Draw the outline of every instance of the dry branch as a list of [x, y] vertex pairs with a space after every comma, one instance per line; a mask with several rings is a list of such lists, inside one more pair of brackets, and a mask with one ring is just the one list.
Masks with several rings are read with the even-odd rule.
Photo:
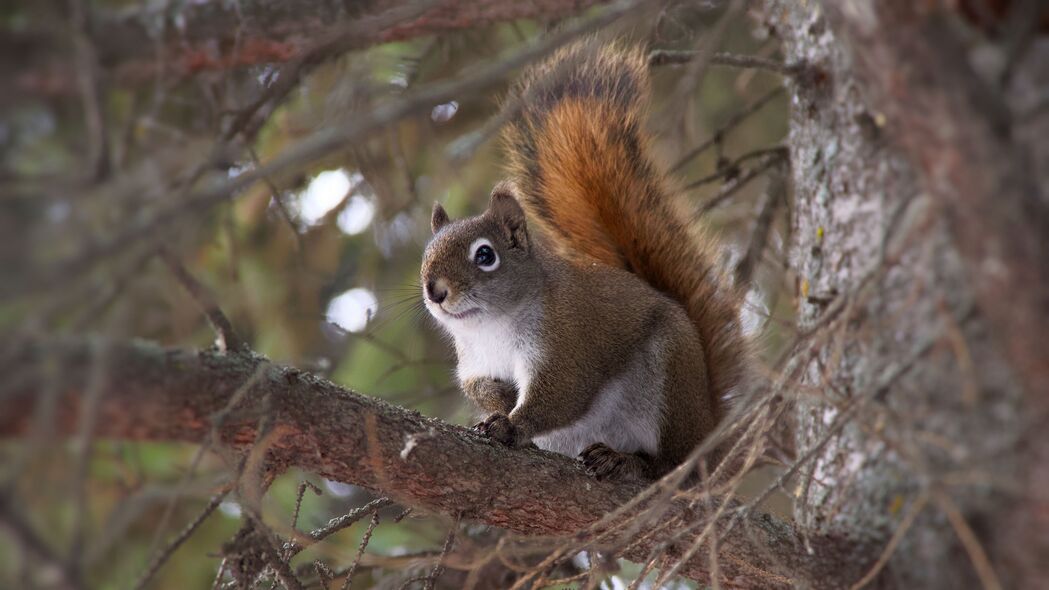
[[601, 29], [643, 4], [642, 0], [619, 0], [600, 14], [546, 36], [539, 41], [531, 43], [502, 60], [478, 67], [458, 78], [434, 83], [398, 100], [380, 103], [369, 111], [342, 123], [319, 129], [263, 165], [179, 198], [177, 202], [152, 216], [145, 216], [127, 225], [122, 231], [79, 248], [77, 254], [51, 268], [46, 268], [22, 285], [0, 285], [0, 299], [9, 295], [22, 295], [42, 289], [53, 288], [90, 270], [99, 262], [110, 258], [146, 236], [153, 235], [189, 214], [205, 210], [227, 199], [256, 182], [264, 181], [271, 176], [315, 161], [405, 118], [466, 94], [485, 91], [502, 81], [514, 70], [546, 56], [552, 51], [584, 35]]
[[[465, 3], [454, 0], [376, 0], [349, 3], [341, 0], [296, 0], [289, 2], [242, 1], [233, 3], [214, 0], [157, 6], [151, 5], [100, 14], [94, 19], [92, 34], [100, 65], [114, 81], [125, 83], [151, 82], [158, 72], [181, 75], [268, 63], [282, 63], [297, 60], [317, 39], [328, 37], [347, 24], [379, 14], [403, 14], [405, 18], [375, 26], [352, 41], [358, 47], [481, 27], [520, 19], [554, 20], [570, 16], [599, 3], [603, 0], [485, 0]], [[18, 91], [31, 94], [70, 93], [74, 91], [62, 40], [49, 31], [17, 32], [0, 42], [0, 63], [0, 71], [13, 80]], [[35, 56], [28, 61], [16, 56]]]
[[[0, 369], [12, 378], [1, 398], [0, 437], [24, 435], [31, 426], [35, 403], [44, 384], [60, 392], [57, 430], [66, 434], [73, 433], [94, 361], [93, 347], [107, 347], [96, 435], [112, 439], [202, 442], [214, 427], [213, 415], [225, 411], [217, 434], [226, 445], [247, 453], [255, 443], [257, 426], [268, 408], [267, 464], [278, 473], [294, 465], [334, 480], [365, 486], [408, 505], [489, 524], [527, 535], [573, 536], [632, 498], [640, 488], [593, 480], [572, 460], [536, 450], [510, 451], [461, 428], [347, 390], [307, 373], [273, 364], [255, 355], [165, 349], [141, 342], [126, 343], [73, 339], [33, 341], [0, 364]], [[878, 545], [833, 536], [809, 535], [805, 540], [792, 526], [765, 515], [746, 516], [732, 534], [718, 541], [722, 588], [774, 587], [789, 581], [813, 588], [840, 587], [859, 579], [874, 560]], [[709, 515], [713, 507], [687, 506], [680, 501], [667, 506], [659, 523], [650, 523], [654, 534], [631, 546], [623, 556], [642, 562], [676, 527], [662, 524], [686, 525]], [[689, 560], [680, 573], [701, 581], [709, 574], [709, 560], [704, 556]], [[680, 555], [680, 548], [672, 547], [666, 553], [671, 560]], [[232, 397], [243, 396], [229, 408]]]

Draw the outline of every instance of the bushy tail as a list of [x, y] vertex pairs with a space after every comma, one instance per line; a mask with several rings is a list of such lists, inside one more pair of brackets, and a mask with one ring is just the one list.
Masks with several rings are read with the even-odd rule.
[[625, 49], [588, 40], [563, 49], [545, 63], [532, 68], [514, 87], [505, 106], [512, 115], [503, 136], [510, 155], [510, 171], [532, 220], [541, 226], [560, 250], [578, 255], [580, 251], [606, 264], [630, 270], [683, 305], [701, 338], [712, 391], [719, 400], [741, 382], [748, 352], [739, 321], [740, 293], [723, 280], [717, 262], [716, 244], [699, 230], [663, 168], [651, 159], [644, 123], [650, 86], [646, 58], [641, 48]]

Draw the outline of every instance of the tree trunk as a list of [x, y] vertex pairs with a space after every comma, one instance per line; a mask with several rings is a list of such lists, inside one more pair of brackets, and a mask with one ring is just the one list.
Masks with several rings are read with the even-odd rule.
[[[782, 37], [788, 62], [805, 61], [811, 73], [791, 83], [790, 146], [794, 186], [792, 268], [796, 271], [799, 326], [807, 336], [792, 354], [791, 365], [800, 368], [796, 439], [798, 456], [814, 455], [797, 486], [796, 519], [805, 531], [881, 535], [884, 540], [903, 535], [878, 582], [903, 588], [971, 587], [976, 578], [986, 587], [1032, 587], [1047, 574], [1045, 501], [1036, 481], [1046, 482], [1044, 436], [1037, 436], [1045, 405], [1036, 391], [1022, 392], [1025, 377], [1040, 371], [1029, 359], [1045, 352], [1028, 350], [1020, 359], [999, 332], [1006, 297], [990, 300], [965, 256], [983, 236], [962, 232], [950, 221], [979, 214], [971, 208], [999, 197], [1001, 209], [1022, 208], [1035, 194], [989, 192], [1003, 187], [994, 179], [1012, 173], [1019, 186], [1030, 189], [1034, 181], [1015, 176], [1024, 165], [1007, 159], [1027, 147], [1004, 136], [994, 136], [1012, 152], [991, 154], [1004, 147], [937, 144], [933, 138], [983, 121], [957, 120], [963, 109], [915, 113], [916, 100], [890, 110], [874, 98], [884, 92], [906, 93], [919, 74], [900, 75], [907, 59], [896, 48], [899, 31], [878, 2], [825, 3], [834, 18], [828, 22], [819, 4], [771, 0], [765, 5], [764, 23]], [[1036, 309], [1045, 278], [1037, 266], [1020, 270], [1035, 291], [1016, 302], [1035, 326], [1049, 317]], [[1014, 236], [986, 217], [995, 241], [1040, 244], [1046, 237], [1032, 233], [1043, 217], [1015, 227]], [[912, 35], [924, 29], [914, 25], [909, 38], [911, 56], [920, 49], [941, 56], [943, 37]], [[961, 178], [993, 180], [963, 187], [935, 176], [947, 166], [966, 172]], [[858, 14], [871, 17], [863, 38], [845, 34]], [[870, 63], [879, 50], [899, 59]], [[914, 132], [923, 117], [927, 122], [924, 136]], [[1033, 386], [1041, 375], [1025, 381]]]

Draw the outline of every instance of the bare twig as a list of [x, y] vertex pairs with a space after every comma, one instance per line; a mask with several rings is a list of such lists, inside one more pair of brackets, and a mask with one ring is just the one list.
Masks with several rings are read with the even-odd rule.
[[456, 518], [449, 530], [440, 554], [432, 570], [428, 576], [423, 586], [424, 590], [433, 590], [436, 581], [444, 571], [444, 561], [454, 543], [456, 533], [459, 527], [461, 516], [461, 512]]
[[95, 180], [103, 178], [110, 172], [110, 155], [107, 123], [102, 98], [97, 51], [91, 37], [89, 7], [85, 0], [70, 0], [71, 21], [75, 51], [76, 73], [85, 115], [85, 121], [89, 141], [90, 179]]
[[430, 110], [433, 105], [450, 101], [464, 94], [481, 92], [499, 84], [514, 70], [547, 55], [555, 49], [612, 23], [642, 4], [645, 0], [618, 0], [598, 15], [554, 33], [540, 41], [529, 45], [503, 60], [475, 68], [461, 78], [439, 82], [399, 100], [384, 102], [375, 106], [370, 112], [319, 130], [264, 165], [179, 199], [177, 204], [162, 209], [152, 216], [128, 225], [123, 231], [101, 242], [84, 246], [77, 255], [43, 272], [33, 280], [15, 287], [8, 295], [25, 295], [81, 275], [99, 262], [124, 249], [129, 244], [150, 235], [193, 213], [199, 212], [220, 203], [264, 178], [314, 161], [413, 114]]
[[291, 524], [291, 529], [296, 529], [303, 498], [307, 489], [313, 491], [315, 495], [320, 496], [322, 493], [321, 489], [319, 488], [309, 480], [303, 480], [300, 484], [297, 491], [296, 501]]
[[697, 209], [698, 214], [704, 214], [717, 207], [726, 201], [751, 182], [770, 169], [782, 162], [786, 154], [782, 152], [774, 152], [764, 156], [761, 162], [752, 168], [745, 174], [730, 182], [723, 185], [716, 195], [700, 205]]
[[688, 97], [692, 96], [696, 88], [704, 76], [714, 54], [714, 49], [720, 44], [732, 21], [743, 9], [745, 3], [741, 0], [728, 0], [724, 10], [710, 29], [698, 38], [696, 43], [693, 57], [689, 60], [680, 76], [675, 88], [668, 100], [672, 112], [687, 113], [686, 105]]
[[330, 32], [295, 59], [282, 67], [272, 83], [255, 102], [239, 112], [225, 132], [224, 139], [228, 141], [241, 132], [249, 140], [253, 138], [270, 113], [299, 83], [308, 72], [326, 61], [346, 52], [366, 46], [373, 42], [376, 32], [384, 30], [399, 23], [419, 17], [435, 5], [437, 0], [426, 0], [393, 7], [379, 15], [365, 17]]
[[305, 590], [297, 577], [291, 570], [288, 562], [283, 559], [274, 534], [265, 524], [260, 516], [251, 508], [245, 507], [244, 513], [247, 519], [258, 533], [257, 538], [260, 542], [262, 557], [286, 590]]
[[21, 516], [8, 495], [0, 493], [0, 526], [9, 531], [26, 552], [56, 574], [58, 586], [65, 590], [80, 590], [86, 586], [77, 578], [75, 570], [66, 562], [60, 558]]
[[945, 493], [941, 491], [935, 491], [933, 495], [937, 505], [946, 515], [968, 555], [985, 590], [1001, 590], [1002, 586], [987, 554], [976, 535], [966, 521], [956, 503]]
[[176, 278], [183, 287], [200, 307], [215, 331], [217, 336], [217, 345], [221, 351], [227, 351], [235, 353], [247, 350], [247, 345], [238, 335], [234, 329], [232, 324], [223, 312], [207, 288], [197, 281], [173, 253], [163, 246], [159, 251], [160, 256]]
[[785, 89], [781, 86], [777, 86], [735, 114], [715, 131], [709, 138], [682, 156], [671, 168], [671, 172], [675, 172], [697, 156], [722, 140], [725, 135], [774, 99], [782, 94]]
[[393, 503], [389, 498], [378, 498], [361, 507], [357, 508], [342, 516], [332, 519], [323, 527], [301, 536], [298, 539], [284, 543], [283, 551], [288, 560], [310, 545], [326, 538], [339, 531], [349, 527], [369, 515], [375, 513]]
[[762, 148], [750, 151], [738, 157], [734, 160], [725, 162], [719, 162], [717, 171], [709, 175], [693, 181], [685, 186], [685, 190], [690, 190], [698, 187], [724, 178], [731, 181], [736, 180], [739, 174], [741, 165], [751, 160], [758, 159], [766, 160], [771, 157], [783, 158], [789, 154], [785, 146], [775, 146], [770, 148]]
[[216, 573], [216, 575], [212, 584], [212, 590], [218, 590], [224, 578], [228, 564], [227, 559], [223, 558], [220, 563]]
[[764, 251], [777, 209], [786, 203], [787, 193], [787, 183], [785, 171], [780, 170], [771, 174], [764, 201], [753, 228], [750, 241], [746, 251], [737, 264], [735, 270], [735, 281], [737, 285], [748, 285], [751, 280]]
[[859, 590], [872, 582], [886, 565], [907, 533], [929, 501], [930, 496], [927, 492], [923, 492], [914, 500], [875, 564], [865, 576], [851, 586], [850, 590]]
[[379, 523], [379, 516], [378, 511], [374, 511], [368, 526], [363, 535], [356, 552], [355, 558], [346, 572], [344, 582], [340, 590], [350, 590], [352, 583], [352, 579], [358, 568], [362, 557], [367, 546], [375, 529]]
[[451, 161], [456, 164], [463, 164], [475, 153], [478, 148], [490, 139], [497, 133], [513, 118], [520, 112], [521, 106], [520, 101], [515, 98], [511, 103], [503, 105], [499, 112], [487, 120], [482, 127], [457, 139], [447, 147], [446, 153]]
[[146, 587], [149, 581], [174, 553], [222, 502], [232, 489], [232, 485], [227, 485], [219, 493], [215, 494], [202, 511], [158, 554], [154, 557], [145, 571], [139, 578], [133, 587], [134, 590], [141, 590]]
[[[145, 4], [139, 7], [99, 12], [95, 34], [98, 55], [107, 77], [122, 85], [159, 83], [166, 78], [182, 79], [200, 73], [222, 71], [254, 65], [288, 63], [297, 59], [315, 45], [311, 41], [326, 38], [363, 19], [357, 6], [323, 0], [297, 0], [278, 4], [237, 2], [216, 4], [195, 2], [170, 6]], [[389, 9], [380, 16], [370, 16], [370, 27], [359, 30], [358, 39], [349, 41], [362, 48], [382, 43], [423, 37], [522, 19], [535, 19], [550, 22], [576, 14], [608, 0], [583, 0], [551, 2], [511, 2], [486, 0], [478, 2], [391, 0], [377, 4]], [[14, 90], [21, 94], [49, 95], [73, 93], [74, 72], [55, 50], [55, 38], [45, 30], [19, 35], [16, 52], [7, 43], [0, 47], [0, 63], [14, 82]], [[379, 18], [399, 11], [403, 17], [384, 21]], [[16, 58], [33, 53], [34, 60]]]
[[[709, 63], [713, 65], [764, 70], [787, 76], [794, 76], [804, 69], [804, 64], [788, 64], [756, 56], [717, 52], [709, 57]], [[677, 65], [691, 62], [698, 56], [698, 52], [694, 50], [653, 50], [648, 57], [650, 66]]]

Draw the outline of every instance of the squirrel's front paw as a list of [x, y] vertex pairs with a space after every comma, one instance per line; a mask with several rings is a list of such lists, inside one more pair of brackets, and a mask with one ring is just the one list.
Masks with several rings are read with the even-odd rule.
[[505, 414], [497, 413], [493, 413], [484, 420], [475, 425], [473, 429], [482, 435], [508, 446], [515, 447], [517, 442], [517, 434], [516, 429]]
[[636, 455], [622, 453], [615, 450], [603, 443], [594, 443], [586, 448], [579, 454], [578, 458], [589, 474], [600, 480], [632, 481], [645, 479], [645, 471], [643, 463]]

